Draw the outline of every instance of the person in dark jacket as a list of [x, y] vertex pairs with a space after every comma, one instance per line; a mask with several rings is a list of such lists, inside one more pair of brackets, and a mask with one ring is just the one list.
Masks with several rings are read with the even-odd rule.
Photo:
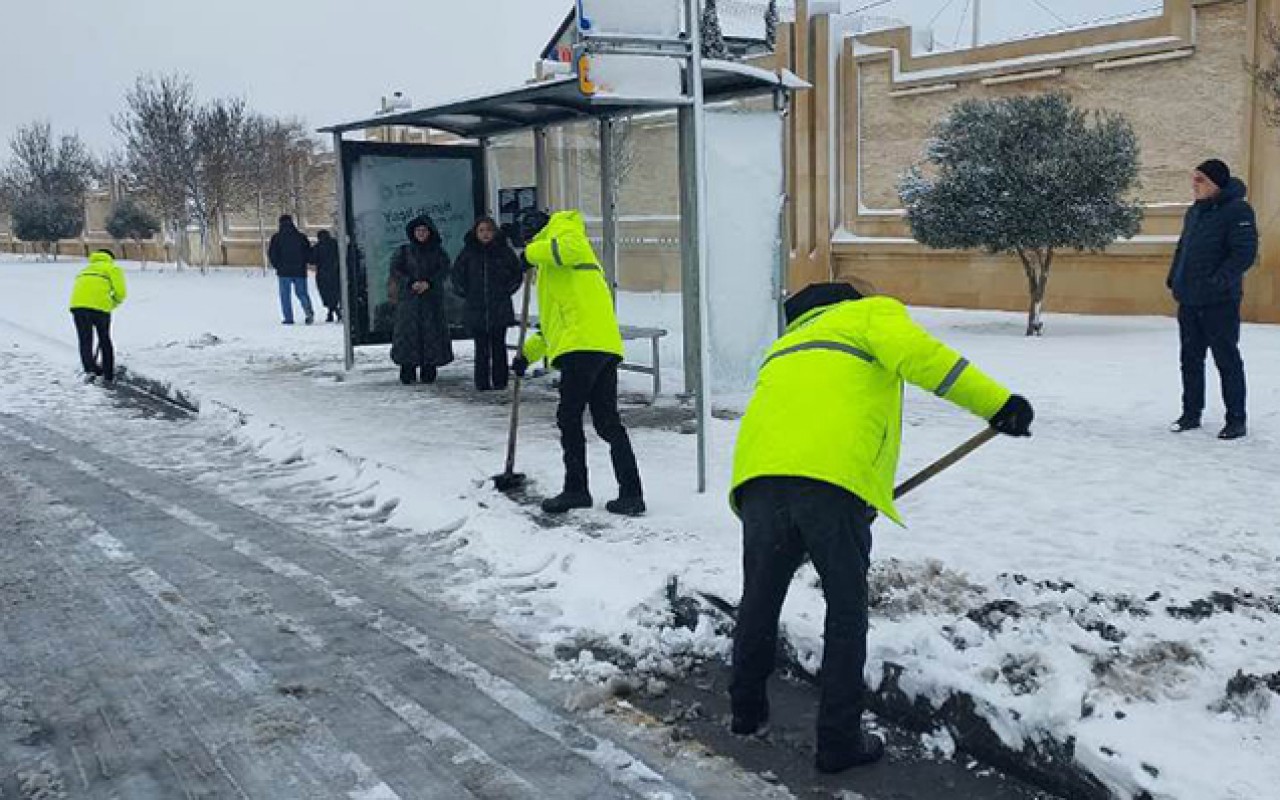
[[277, 274], [280, 302], [284, 325], [293, 325], [294, 321], [291, 291], [296, 295], [304, 311], [306, 324], [313, 324], [314, 316], [307, 285], [307, 266], [311, 259], [311, 245], [309, 239], [296, 226], [290, 215], [281, 215], [278, 230], [271, 238], [268, 249], [268, 256], [270, 264]]
[[409, 242], [397, 249], [391, 260], [391, 275], [396, 284], [396, 306], [391, 353], [391, 358], [400, 368], [400, 381], [407, 385], [413, 383], [419, 372], [423, 383], [435, 382], [438, 367], [451, 363], [454, 356], [443, 302], [450, 270], [450, 262], [437, 228], [429, 216], [423, 215], [410, 221], [405, 228]]
[[520, 288], [522, 281], [522, 267], [518, 257], [492, 218], [486, 216], [479, 219], [465, 238], [465, 246], [455, 262], [452, 277], [455, 292], [465, 300], [465, 323], [475, 343], [475, 387], [480, 391], [504, 389], [508, 384], [509, 364], [506, 349], [507, 329], [516, 323], [511, 297]]
[[1254, 264], [1258, 250], [1258, 235], [1254, 211], [1246, 200], [1247, 187], [1240, 179], [1232, 177], [1228, 165], [1213, 158], [1200, 165], [1192, 174], [1192, 188], [1195, 201], [1186, 214], [1183, 230], [1166, 283], [1178, 303], [1183, 391], [1181, 416], [1170, 428], [1178, 433], [1200, 428], [1205, 399], [1205, 354], [1211, 350], [1220, 375], [1227, 422], [1218, 437], [1226, 441], [1246, 436], [1246, 379], [1239, 344], [1244, 273]]
[[323, 304], [327, 310], [326, 322], [341, 321], [341, 288], [338, 243], [327, 230], [320, 230], [317, 235], [317, 241], [313, 250], [311, 262], [316, 268], [316, 283]]

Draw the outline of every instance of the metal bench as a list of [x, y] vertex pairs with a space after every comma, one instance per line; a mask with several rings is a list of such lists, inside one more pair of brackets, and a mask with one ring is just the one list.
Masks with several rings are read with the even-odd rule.
[[[651, 361], [649, 365], [625, 362], [619, 365], [620, 370], [652, 376], [653, 388], [650, 403], [654, 403], [661, 392], [661, 369], [659, 340], [668, 335], [668, 331], [664, 329], [619, 324], [619, 330], [623, 341], [651, 340]], [[531, 316], [529, 322], [531, 331], [538, 325], [538, 317]], [[508, 343], [508, 349], [515, 349], [514, 344]]]

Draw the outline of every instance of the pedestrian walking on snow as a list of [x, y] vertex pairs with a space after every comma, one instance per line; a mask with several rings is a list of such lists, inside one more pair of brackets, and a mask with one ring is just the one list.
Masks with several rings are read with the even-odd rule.
[[312, 251], [311, 263], [316, 267], [315, 280], [323, 304], [327, 310], [326, 322], [341, 321], [341, 287], [338, 242], [330, 235], [329, 230], [320, 230], [317, 235], [317, 241]]
[[314, 316], [307, 284], [307, 266], [311, 259], [311, 245], [308, 237], [297, 228], [291, 216], [287, 214], [280, 216], [278, 230], [269, 240], [268, 257], [270, 264], [277, 274], [279, 297], [284, 325], [294, 325], [294, 318], [291, 292], [296, 295], [305, 315], [305, 324], [313, 324]]
[[390, 274], [396, 285], [396, 301], [391, 358], [400, 368], [400, 381], [408, 386], [419, 377], [424, 384], [436, 381], [438, 367], [451, 363], [454, 357], [444, 306], [444, 295], [450, 270], [450, 262], [437, 228], [429, 216], [423, 214], [406, 224], [407, 242], [392, 255]]
[[[112, 384], [115, 378], [114, 349], [110, 331], [112, 314], [126, 299], [127, 291], [124, 273], [114, 261], [114, 255], [110, 250], [102, 249], [91, 253], [88, 264], [75, 278], [69, 305], [77, 334], [82, 368], [88, 377], [101, 376], [106, 384]], [[101, 354], [101, 364], [95, 356], [95, 333]]]
[[1205, 364], [1207, 351], [1212, 353], [1220, 378], [1226, 412], [1226, 423], [1218, 438], [1225, 440], [1239, 439], [1247, 434], [1246, 377], [1239, 346], [1244, 275], [1255, 262], [1258, 251], [1258, 235], [1254, 211], [1247, 201], [1247, 187], [1240, 179], [1232, 177], [1227, 164], [1211, 158], [1192, 172], [1192, 191], [1195, 202], [1185, 215], [1184, 226], [1166, 283], [1178, 304], [1183, 394], [1181, 415], [1170, 428], [1179, 433], [1200, 428], [1206, 393]]
[[528, 244], [523, 255], [536, 274], [540, 331], [530, 336], [512, 364], [516, 373], [523, 376], [530, 363], [545, 358], [561, 373], [557, 412], [565, 469], [563, 492], [541, 503], [545, 513], [557, 514], [594, 505], [589, 489], [583, 417], [589, 407], [596, 432], [609, 444], [614, 473], [619, 487], [619, 496], [605, 505], [611, 513], [634, 516], [645, 512], [641, 480], [633, 448], [618, 411], [618, 368], [624, 352], [611, 293], [602, 269], [590, 245], [582, 215], [577, 211], [561, 211], [550, 217], [535, 209], [522, 214], [520, 236]]
[[505, 389], [508, 383], [509, 365], [506, 347], [507, 330], [516, 323], [511, 297], [522, 285], [522, 266], [518, 257], [492, 218], [486, 216], [479, 219], [465, 238], [465, 244], [453, 267], [452, 280], [456, 293], [465, 300], [465, 323], [475, 345], [475, 387], [480, 391]]
[[817, 722], [816, 769], [829, 774], [881, 759], [884, 742], [862, 731], [868, 622], [868, 569], [872, 546], [871, 525], [878, 511], [900, 522], [892, 499], [901, 438], [903, 381], [916, 385], [985, 419], [1000, 433], [1027, 437], [1034, 414], [1027, 400], [1008, 391], [912, 321], [901, 302], [885, 297], [865, 296], [847, 283], [811, 285], [785, 302], [786, 332], [768, 351], [739, 432], [735, 451], [731, 503], [743, 524], [743, 587], [734, 639], [731, 689], [732, 731], [740, 735], [755, 735], [770, 719], [766, 682], [774, 668], [780, 612], [794, 573], [807, 555], [817, 569], [826, 601], [820, 704]]

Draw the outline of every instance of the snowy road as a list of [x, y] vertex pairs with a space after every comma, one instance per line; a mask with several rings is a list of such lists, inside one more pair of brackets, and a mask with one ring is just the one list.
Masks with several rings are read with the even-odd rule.
[[[0, 604], [4, 618], [0, 675], [0, 796], [160, 798], [187, 797], [322, 798], [745, 797], [780, 791], [729, 770], [647, 751], [644, 741], [613, 744], [623, 727], [602, 718], [591, 724], [562, 713], [565, 688], [549, 683], [547, 667], [476, 621], [398, 589], [374, 568], [199, 486], [200, 476], [178, 469], [148, 468], [106, 454], [114, 442], [132, 441], [190, 462], [235, 456], [230, 443], [206, 441], [184, 421], [150, 419], [95, 387], [79, 387], [82, 397], [64, 397], [67, 426], [12, 413], [0, 413], [0, 522], [6, 545], [0, 556]], [[297, 492], [276, 502], [315, 524], [317, 497]], [[329, 525], [378, 526], [376, 517], [330, 512]]]

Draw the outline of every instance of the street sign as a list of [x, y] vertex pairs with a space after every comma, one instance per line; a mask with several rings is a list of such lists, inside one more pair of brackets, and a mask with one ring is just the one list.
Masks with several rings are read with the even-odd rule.
[[683, 9], [680, 0], [578, 0], [578, 29], [581, 36], [586, 37], [605, 35], [647, 36], [673, 38], [678, 37], [682, 30]]

